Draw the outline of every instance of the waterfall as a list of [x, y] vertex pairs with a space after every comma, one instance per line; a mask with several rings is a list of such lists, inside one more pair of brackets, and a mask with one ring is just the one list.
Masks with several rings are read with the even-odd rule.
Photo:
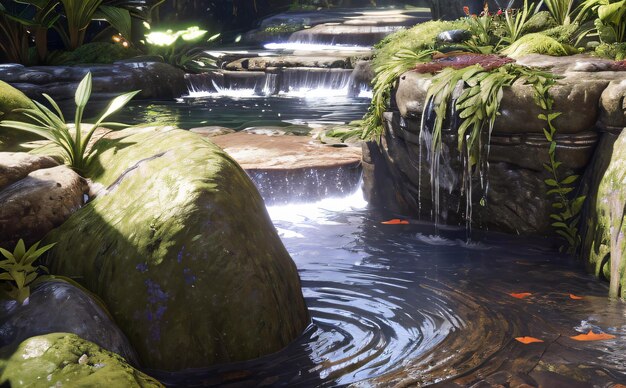
[[[230, 71], [222, 70], [198, 74], [188, 74], [186, 77], [188, 89], [188, 97], [220, 96], [241, 97], [282, 95], [301, 97], [324, 96], [348, 96], [352, 70], [348, 69], [326, 68], [284, 68], [274, 73], [258, 71]], [[362, 92], [367, 93], [366, 89]]]

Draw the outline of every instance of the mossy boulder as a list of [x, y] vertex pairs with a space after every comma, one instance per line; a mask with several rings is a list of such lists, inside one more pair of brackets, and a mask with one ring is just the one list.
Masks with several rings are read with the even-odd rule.
[[582, 230], [583, 236], [582, 254], [590, 271], [600, 277], [610, 280], [610, 291], [612, 295], [626, 298], [626, 132], [622, 132], [616, 140], [614, 135], [605, 134], [597, 149], [595, 158], [585, 182], [589, 187], [588, 202]]
[[281, 242], [267, 214], [262, 199], [246, 174], [228, 155], [208, 140], [187, 131], [144, 128], [116, 132], [114, 138], [102, 139], [97, 146], [98, 155], [88, 175], [103, 188], [95, 199], [75, 214], [61, 227], [48, 236], [47, 241], [57, 241], [50, 264], [51, 272], [78, 279], [84, 286], [102, 298], [147, 367], [168, 370], [177, 370], [255, 358], [281, 349], [298, 336], [309, 322], [296, 267]]
[[0, 384], [7, 384], [12, 387], [51, 387], [62, 386], [71, 387], [163, 387], [158, 381], [128, 365], [121, 356], [103, 349], [91, 342], [85, 340], [74, 334], [62, 333], [53, 333], [28, 339], [21, 343], [17, 350], [8, 359], [0, 360]]
[[[0, 121], [5, 120], [22, 120], [25, 118], [21, 113], [13, 112], [15, 109], [24, 108], [34, 108], [34, 103], [25, 94], [6, 83], [0, 80]], [[16, 149], [17, 145], [22, 142], [35, 139], [36, 137], [25, 132], [3, 127], [0, 127], [0, 151], [7, 151]]]

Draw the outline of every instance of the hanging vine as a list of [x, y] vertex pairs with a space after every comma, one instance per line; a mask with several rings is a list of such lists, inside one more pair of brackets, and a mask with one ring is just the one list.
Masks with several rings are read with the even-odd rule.
[[[442, 143], [441, 132], [450, 104], [461, 121], [457, 130], [458, 142], [457, 147], [464, 161], [463, 182], [462, 188], [466, 198], [466, 220], [471, 223], [471, 189], [472, 176], [478, 172], [483, 193], [481, 204], [486, 204], [486, 176], [488, 169], [488, 147], [495, 120], [498, 115], [504, 87], [509, 87], [518, 79], [523, 78], [526, 84], [531, 84], [535, 92], [535, 103], [544, 111], [537, 117], [545, 122], [544, 135], [549, 144], [549, 162], [542, 165], [550, 175], [544, 181], [548, 188], [547, 194], [554, 197], [553, 212], [550, 216], [555, 232], [566, 240], [568, 245], [562, 248], [570, 253], [575, 251], [581, 240], [578, 231], [579, 216], [586, 196], [570, 199], [570, 194], [574, 191], [579, 175], [562, 175], [562, 163], [556, 159], [557, 144], [555, 137], [557, 130], [553, 121], [562, 114], [553, 110], [554, 100], [549, 91], [556, 83], [557, 75], [509, 63], [486, 66], [480, 62], [469, 66], [456, 68], [446, 67], [434, 76], [428, 91], [425, 106], [432, 106], [436, 116], [433, 125], [429, 156], [431, 163], [431, 186], [433, 190], [433, 198], [438, 198], [437, 172], [441, 155]], [[456, 101], [453, 101], [453, 94], [459, 83], [462, 83], [462, 90]], [[432, 70], [431, 64], [423, 64], [424, 69]], [[425, 114], [422, 120], [422, 133], [425, 129]]]
[[579, 196], [571, 200], [570, 195], [575, 189], [575, 183], [579, 180], [579, 175], [567, 175], [562, 177], [561, 172], [562, 162], [558, 161], [556, 157], [557, 144], [555, 135], [557, 131], [553, 121], [562, 114], [553, 110], [554, 99], [548, 91], [556, 84], [556, 79], [552, 77], [546, 77], [539, 75], [528, 78], [526, 82], [533, 85], [535, 92], [534, 98], [536, 104], [545, 112], [538, 115], [538, 118], [545, 122], [547, 128], [543, 128], [544, 135], [549, 144], [548, 152], [549, 162], [543, 164], [544, 169], [548, 172], [550, 177], [544, 180], [548, 188], [547, 194], [553, 196], [555, 200], [552, 204], [553, 211], [550, 215], [555, 232], [566, 240], [568, 245], [560, 248], [569, 253], [574, 253], [581, 242], [581, 238], [578, 229], [580, 218], [580, 212], [587, 196]]

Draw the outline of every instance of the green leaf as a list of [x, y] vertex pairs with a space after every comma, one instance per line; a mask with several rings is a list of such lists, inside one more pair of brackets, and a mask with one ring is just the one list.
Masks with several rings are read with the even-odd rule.
[[0, 280], [11, 281], [13, 281], [13, 277], [7, 272], [2, 272], [4, 273], [0, 273]]
[[560, 215], [556, 214], [550, 214], [550, 218], [551, 218], [558, 221], [564, 221], [563, 219]]
[[564, 228], [564, 229], [568, 227], [565, 223], [561, 222], [555, 222], [551, 224], [553, 227], [558, 228]]
[[19, 240], [14, 250], [13, 255], [16, 259], [17, 260], [19, 260], [21, 258], [22, 258], [26, 251], [25, 246], [23, 239], [19, 239]]
[[1, 254], [8, 259], [10, 259], [14, 260], [14, 258], [13, 253], [12, 253], [5, 249], [1, 248], [0, 249], [0, 254]]
[[113, 99], [97, 121], [95, 127], [99, 126], [102, 122], [105, 119], [109, 116], [125, 106], [134, 96], [141, 92], [141, 90], [136, 90], [138, 91], [133, 91], [119, 96]]
[[562, 180], [560, 183], [564, 185], [570, 184], [576, 181], [579, 177], [579, 175], [571, 175]]
[[572, 212], [575, 216], [579, 214], [586, 199], [586, 196], [579, 196], [572, 201], [571, 206]]
[[85, 77], [81, 80], [75, 93], [75, 103], [78, 108], [84, 108], [88, 102], [91, 94], [92, 88], [92, 77], [91, 72], [88, 72]]
[[553, 187], [558, 187], [559, 185], [557, 181], [553, 179], [545, 179], [544, 181], [546, 185]]

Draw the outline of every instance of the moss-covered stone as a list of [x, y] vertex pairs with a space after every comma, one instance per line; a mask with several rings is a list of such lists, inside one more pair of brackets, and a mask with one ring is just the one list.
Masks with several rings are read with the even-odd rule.
[[196, 134], [181, 130], [133, 129], [116, 132], [115, 138], [103, 139], [97, 146], [98, 156], [88, 175], [105, 188], [96, 199], [79, 211], [46, 239], [57, 242], [50, 263], [52, 272], [76, 278], [105, 301], [115, 319], [148, 367], [170, 370], [206, 366], [217, 363], [255, 358], [281, 349], [300, 334], [309, 322], [296, 269], [270, 221], [258, 192], [243, 170], [219, 148]]
[[626, 132], [622, 132], [616, 140], [609, 134], [605, 134], [604, 138], [598, 147], [594, 162], [590, 168], [597, 177], [589, 176], [586, 180], [590, 186], [587, 209], [584, 217], [582, 254], [587, 263], [588, 268], [596, 275], [611, 280], [610, 291], [613, 296], [619, 296], [626, 298], [626, 163]]
[[82, 339], [75, 334], [61, 333], [53, 333], [41, 336], [33, 337], [22, 342], [17, 350], [6, 360], [0, 361], [0, 384], [8, 383], [12, 387], [51, 387], [55, 386], [76, 387], [163, 387], [158, 381], [128, 365], [121, 356], [103, 349], [91, 342]]
[[[24, 120], [24, 115], [13, 111], [20, 108], [33, 108], [34, 104], [29, 98], [20, 91], [14, 88], [10, 85], [0, 80], [0, 121], [5, 120]], [[7, 128], [0, 127], [0, 152], [3, 151], [17, 150], [17, 145], [22, 142], [35, 139], [36, 137], [25, 132]]]

